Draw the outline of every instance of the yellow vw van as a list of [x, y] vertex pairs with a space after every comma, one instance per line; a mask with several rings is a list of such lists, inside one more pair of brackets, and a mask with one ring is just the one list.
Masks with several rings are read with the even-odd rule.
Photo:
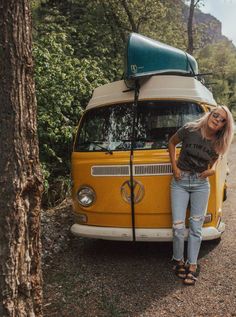
[[[75, 221], [71, 228], [73, 234], [84, 237], [115, 240], [140, 241], [172, 241], [172, 224], [170, 198], [170, 184], [172, 172], [168, 151], [168, 139], [185, 123], [196, 119], [217, 106], [211, 92], [194, 76], [186, 76], [173, 72], [149, 76], [143, 76], [138, 79], [138, 89], [128, 89], [126, 80], [121, 80], [98, 87], [94, 92], [79, 123], [72, 156], [73, 205]], [[226, 227], [222, 221], [222, 204], [226, 186], [226, 180], [227, 164], [226, 157], [221, 157], [218, 163], [215, 175], [210, 177], [211, 192], [203, 230], [203, 240], [209, 240], [219, 238]], [[135, 73], [138, 68], [137, 64], [132, 64], [132, 69]]]

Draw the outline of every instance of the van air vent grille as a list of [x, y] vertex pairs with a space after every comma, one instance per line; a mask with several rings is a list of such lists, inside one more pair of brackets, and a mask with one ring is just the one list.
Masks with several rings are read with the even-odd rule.
[[134, 175], [138, 176], [151, 175], [168, 175], [172, 174], [172, 168], [170, 163], [166, 164], [153, 164], [135, 165], [134, 168]]
[[128, 165], [108, 165], [106, 166], [93, 166], [91, 170], [91, 175], [94, 176], [129, 176], [130, 174], [130, 166]]
[[[160, 175], [171, 175], [172, 173], [172, 168], [170, 163], [166, 163], [168, 164], [150, 164], [134, 165], [133, 168], [133, 175], [136, 176]], [[94, 176], [129, 176], [130, 174], [130, 166], [128, 165], [107, 165], [105, 166], [93, 166], [91, 169], [91, 175]]]

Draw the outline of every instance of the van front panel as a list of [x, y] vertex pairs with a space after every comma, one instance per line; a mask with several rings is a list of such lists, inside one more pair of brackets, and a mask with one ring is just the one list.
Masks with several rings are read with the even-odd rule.
[[[196, 103], [183, 101], [140, 101], [137, 109], [133, 108], [131, 103], [107, 106], [95, 108], [86, 112], [81, 121], [72, 156], [73, 200], [74, 210], [77, 217], [77, 222], [82, 224], [101, 227], [132, 228], [131, 183], [131, 174], [133, 175], [134, 211], [134, 222], [135, 228], [171, 228], [170, 184], [172, 173], [167, 147], [170, 136], [188, 121], [192, 121], [201, 116], [204, 111], [202, 106]], [[218, 219], [215, 210], [221, 208], [222, 198], [215, 194], [218, 186], [222, 186], [222, 192], [225, 172], [222, 168], [222, 172], [217, 172], [215, 177], [211, 177], [211, 186], [212, 190], [208, 208], [212, 213], [213, 222], [216, 226]], [[85, 208], [78, 201], [78, 193], [81, 189], [89, 187], [95, 194], [94, 202]], [[217, 179], [221, 180], [219, 185]]]
[[[87, 224], [100, 226], [131, 227], [130, 204], [125, 201], [122, 197], [122, 186], [130, 181], [129, 152], [121, 152], [113, 153], [112, 155], [103, 153], [78, 153], [74, 152], [72, 156], [73, 195], [74, 207], [75, 213], [86, 214], [88, 218]], [[78, 203], [77, 194], [78, 190], [85, 185], [91, 187], [94, 191], [96, 196], [95, 201], [90, 207], [83, 207]]]
[[143, 187], [144, 194], [142, 200], [135, 204], [135, 224], [137, 228], [166, 228], [171, 227], [171, 216], [170, 193], [170, 183], [172, 175], [171, 165], [169, 160], [169, 156], [167, 150], [159, 150], [155, 151], [134, 151], [134, 180]]

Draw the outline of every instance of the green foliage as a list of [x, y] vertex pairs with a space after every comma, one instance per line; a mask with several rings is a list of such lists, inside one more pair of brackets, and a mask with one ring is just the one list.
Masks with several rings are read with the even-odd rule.
[[173, 7], [173, 0], [166, 0], [165, 2], [158, 0], [144, 0], [146, 1], [134, 0], [130, 1], [124, 0], [65, 0], [63, 1], [51, 1], [49, 7], [53, 4], [59, 11], [62, 16], [66, 17], [69, 24], [73, 29], [70, 33], [71, 44], [75, 51], [75, 55], [79, 58], [91, 56], [95, 59], [109, 81], [120, 79], [123, 72], [123, 60], [127, 38], [130, 32], [138, 32], [152, 38], [180, 48], [185, 49], [187, 39], [184, 31], [185, 23], [182, 17], [183, 4], [182, 1], [177, 1]]
[[236, 49], [231, 42], [227, 41], [222, 41], [217, 43], [207, 46], [200, 51], [198, 55], [198, 61], [201, 73], [206, 73], [211, 72], [213, 75], [210, 80], [208, 79], [209, 82], [213, 82], [212, 87], [212, 91], [218, 103], [222, 104], [226, 104], [230, 109], [236, 108]]
[[34, 44], [35, 70], [36, 85], [38, 109], [38, 127], [40, 150], [40, 157], [44, 172], [46, 189], [49, 190], [49, 188], [58, 178], [69, 174], [69, 166], [71, 147], [74, 132], [79, 119], [84, 108], [95, 87], [105, 83], [103, 72], [98, 66], [97, 61], [90, 57], [78, 59], [74, 54], [74, 50], [68, 42], [68, 36], [64, 29], [58, 25], [51, 23], [41, 29]]

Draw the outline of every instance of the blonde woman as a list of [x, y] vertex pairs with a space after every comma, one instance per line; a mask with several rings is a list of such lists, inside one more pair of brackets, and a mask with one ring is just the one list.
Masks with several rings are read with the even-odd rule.
[[[232, 140], [233, 134], [233, 118], [231, 113], [226, 106], [218, 106], [212, 111], [207, 113], [201, 118], [193, 122], [187, 123], [172, 136], [169, 141], [169, 153], [173, 171], [173, 178], [171, 184], [171, 197], [173, 228], [173, 258], [176, 263], [174, 268], [177, 276], [183, 279], [183, 283], [187, 285], [194, 285], [197, 279], [198, 272], [197, 261], [202, 238], [201, 234], [204, 217], [208, 202], [210, 187], [208, 177], [215, 173], [215, 168], [218, 157], [227, 151]], [[188, 237], [187, 258], [185, 263], [184, 256], [184, 238], [186, 211], [189, 201], [190, 203], [189, 232]], [[182, 146], [178, 160], [176, 163], [176, 145], [182, 142]]]

